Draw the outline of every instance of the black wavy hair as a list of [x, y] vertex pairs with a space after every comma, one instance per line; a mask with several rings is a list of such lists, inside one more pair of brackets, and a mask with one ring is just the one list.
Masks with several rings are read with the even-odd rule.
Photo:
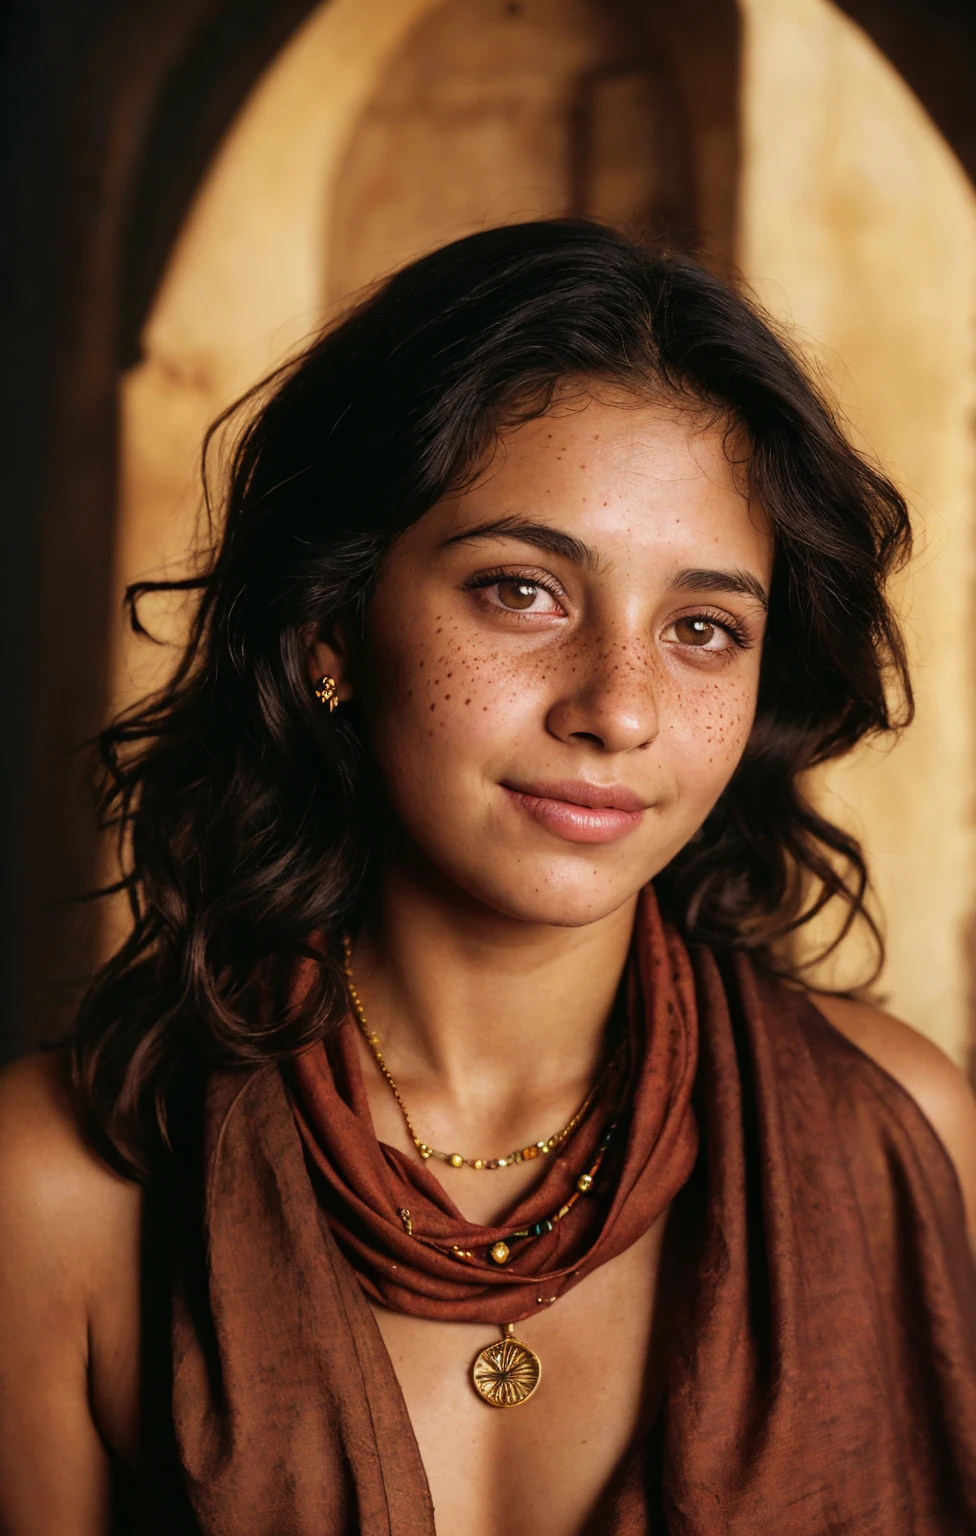
[[[339, 938], [366, 900], [379, 808], [354, 705], [330, 716], [315, 703], [306, 673], [302, 628], [366, 606], [378, 567], [391, 541], [451, 489], [471, 481], [505, 429], [544, 412], [565, 384], [611, 383], [639, 398], [672, 399], [725, 422], [750, 488], [775, 527], [776, 554], [755, 724], [740, 766], [701, 830], [656, 880], [662, 903], [690, 940], [748, 950], [783, 970], [782, 939], [837, 897], [851, 920], [866, 913], [867, 870], [857, 841], [814, 809], [802, 786], [809, 769], [910, 718], [911, 695], [902, 640], [885, 594], [886, 580], [911, 548], [907, 508], [894, 486], [849, 444], [823, 394], [755, 304], [688, 257], [663, 253], [594, 223], [558, 219], [489, 230], [441, 247], [393, 275], [243, 402], [248, 419], [237, 437], [210, 551], [199, 574], [181, 583], [141, 583], [127, 594], [134, 628], [144, 593], [184, 587], [199, 593], [189, 640], [165, 688], [118, 718], [99, 736], [102, 822], [117, 829], [132, 923], [128, 939], [95, 977], [78, 1013], [71, 1052], [74, 1087], [94, 1142], [115, 1165], [144, 1176], [166, 1158], [174, 1095], [220, 1063], [259, 1063], [289, 1056], [321, 1038], [346, 1007]], [[321, 960], [300, 999], [290, 994], [296, 958], [313, 951]], [[240, 421], [240, 405], [216, 426]]]

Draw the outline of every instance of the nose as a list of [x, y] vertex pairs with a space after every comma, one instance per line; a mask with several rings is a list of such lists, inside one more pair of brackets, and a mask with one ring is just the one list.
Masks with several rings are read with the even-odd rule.
[[638, 750], [649, 745], [658, 735], [659, 717], [655, 669], [645, 643], [632, 639], [613, 642], [604, 641], [586, 656], [577, 655], [570, 667], [568, 684], [547, 714], [547, 730], [560, 741], [588, 743], [610, 754]]

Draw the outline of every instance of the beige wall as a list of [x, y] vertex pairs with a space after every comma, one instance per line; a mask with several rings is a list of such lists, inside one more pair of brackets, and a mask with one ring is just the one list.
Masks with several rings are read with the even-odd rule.
[[[489, 223], [574, 210], [631, 220], [656, 212], [688, 222], [693, 196], [681, 152], [676, 107], [659, 75], [662, 50], [643, 21], [644, 8], [633, 0], [539, 0], [512, 15], [493, 0], [332, 0], [318, 7], [264, 75], [235, 121], [200, 190], [143, 333], [144, 361], [127, 375], [122, 386], [122, 508], [117, 555], [118, 592], [136, 575], [181, 568], [196, 525], [198, 446], [216, 413], [296, 347], [346, 295], [429, 247]], [[133, 698], [165, 665], [165, 657], [121, 642], [115, 651], [119, 698]], [[159, 599], [145, 602], [159, 631], [179, 635]]]
[[652, 9], [631, 0], [535, 0], [525, 6], [500, 6], [497, 0], [440, 0], [420, 22], [374, 82], [369, 99], [355, 124], [335, 179], [325, 271], [329, 298], [338, 301], [428, 248], [493, 223], [578, 212], [626, 225], [651, 217], [686, 230], [694, 221], [691, 165], [665, 46], [646, 22]]
[[[825, 361], [863, 438], [893, 467], [917, 508], [925, 538], [905, 593], [918, 668], [919, 723], [888, 758], [871, 751], [831, 774], [828, 792], [864, 830], [888, 916], [890, 1005], [964, 1059], [970, 1037], [966, 926], [975, 905], [976, 857], [970, 790], [976, 696], [966, 628], [973, 577], [974, 463], [969, 421], [974, 403], [972, 304], [976, 288], [976, 209], [972, 190], [911, 94], [867, 40], [826, 0], [742, 0], [746, 47], [741, 110], [745, 152], [740, 191], [740, 261], [769, 307], [793, 317], [805, 344]], [[402, 178], [388, 197], [402, 208], [391, 226], [378, 169], [396, 138], [392, 100], [376, 90], [386, 80], [413, 111], [426, 66], [417, 40], [445, 19], [430, 0], [332, 0], [316, 10], [264, 76], [238, 116], [197, 198], [145, 332], [145, 359], [122, 386], [124, 506], [117, 555], [117, 584], [184, 563], [196, 506], [194, 475], [199, 441], [212, 415], [321, 323], [327, 298], [483, 216], [550, 211], [567, 195], [551, 168], [532, 178], [527, 153], [511, 168], [487, 165], [483, 211], [472, 203], [469, 184], [451, 195], [448, 180], [438, 183], [429, 208], [407, 228]], [[117, 695], [131, 698], [159, 670], [163, 657], [125, 644], [120, 634], [116, 654]], [[574, 0], [568, 59], [593, 17]], [[604, 32], [587, 46], [617, 49], [620, 36]], [[372, 174], [377, 202], [363, 197]]]
[[[117, 591], [136, 577], [181, 569], [196, 526], [199, 448], [205, 429], [218, 412], [274, 366], [322, 323], [333, 181], [349, 132], [378, 74], [431, 0], [332, 0], [316, 9], [261, 78], [232, 126], [202, 186], [176, 248], [143, 335], [144, 360], [123, 379], [121, 395], [121, 511], [116, 562]], [[120, 628], [114, 653], [118, 698], [131, 699], [166, 666], [165, 656], [126, 642]]]
[[[972, 186], [911, 92], [863, 33], [824, 0], [743, 0], [745, 39], [743, 92], [744, 172], [740, 210], [740, 262], [769, 309], [796, 325], [800, 340], [825, 367], [863, 444], [893, 472], [915, 513], [919, 549], [900, 599], [912, 647], [918, 700], [917, 721], [893, 752], [867, 749], [826, 774], [825, 803], [863, 833], [887, 921], [889, 960], [881, 985], [892, 1007], [965, 1062], [972, 1038], [970, 925], [976, 902], [973, 764], [976, 757], [976, 678], [971, 631], [976, 578], [976, 198]], [[848, 975], [858, 974], [857, 944], [844, 959]]]

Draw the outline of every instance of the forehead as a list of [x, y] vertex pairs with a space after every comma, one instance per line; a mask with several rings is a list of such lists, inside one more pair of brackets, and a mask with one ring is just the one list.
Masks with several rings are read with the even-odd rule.
[[464, 493], [445, 500], [423, 519], [432, 538], [450, 538], [490, 518], [518, 517], [555, 525], [591, 545], [608, 566], [644, 550], [662, 556], [669, 550], [678, 561], [721, 551], [767, 577], [772, 559], [772, 539], [768, 519], [749, 497], [726, 452], [727, 423], [666, 405], [585, 398], [562, 406], [503, 435], [490, 463]]

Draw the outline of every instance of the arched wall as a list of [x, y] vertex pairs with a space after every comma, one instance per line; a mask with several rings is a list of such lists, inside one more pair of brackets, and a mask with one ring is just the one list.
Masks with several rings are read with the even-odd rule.
[[[790, 312], [807, 343], [826, 358], [865, 438], [901, 475], [931, 532], [908, 584], [910, 619], [920, 660], [920, 722], [889, 759], [868, 753], [830, 776], [828, 793], [840, 795], [863, 827], [889, 917], [891, 959], [885, 980], [891, 1005], [963, 1060], [970, 1037], [966, 928], [974, 907], [976, 862], [968, 784], [976, 697], [959, 634], [972, 581], [973, 449], [965, 424], [973, 394], [970, 324], [974, 227], [973, 192], [915, 99], [871, 44], [826, 0], [740, 0], [746, 40], [741, 95], [740, 265], [772, 308]], [[409, 35], [434, 8], [430, 0], [333, 0], [316, 10], [264, 75], [230, 130], [193, 206], [144, 332], [144, 358], [122, 385], [122, 499], [116, 567], [117, 585], [182, 561], [196, 510], [194, 467], [202, 431], [219, 409], [278, 360], [322, 319], [338, 177], [355, 123]], [[695, 126], [708, 221], [730, 210], [731, 137], [702, 118]], [[116, 648], [117, 696], [123, 699], [152, 681], [161, 658], [122, 644]], [[703, 67], [716, 68], [715, 28], [699, 30]], [[684, 46], [682, 68], [693, 79], [693, 54]]]
[[[433, 0], [330, 0], [313, 11], [268, 68], [236, 117], [199, 191], [175, 248], [143, 332], [143, 360], [124, 375], [120, 391], [121, 479], [116, 565], [116, 591], [137, 575], [181, 568], [193, 539], [199, 503], [198, 460], [201, 437], [217, 413], [274, 366], [323, 321], [323, 248], [328, 239], [333, 177], [350, 129], [378, 73]], [[167, 658], [127, 643], [120, 630], [115, 649], [116, 697], [125, 702], [158, 677]]]
[[[744, 0], [743, 159], [739, 249], [742, 268], [772, 312], [796, 327], [797, 337], [827, 373], [860, 440], [893, 474], [912, 505], [919, 548], [899, 595], [912, 651], [917, 699], [917, 721], [892, 751], [868, 747], [824, 774], [824, 801], [863, 835], [886, 921], [889, 954], [881, 988], [891, 1008], [938, 1040], [959, 1062], [966, 1062], [974, 1037], [972, 1009], [973, 915], [976, 910], [974, 767], [976, 760], [976, 669], [971, 641], [976, 580], [976, 199], [973, 186], [912, 92], [863, 31], [825, 0]], [[856, 976], [864, 954], [855, 940], [844, 955], [844, 972]]]
[[599, 217], [619, 225], [657, 228], [683, 244], [698, 244], [693, 148], [666, 42], [652, 25], [653, 12], [640, 0], [545, 0], [499, 5], [498, 0], [440, 0], [418, 24], [375, 81], [336, 171], [325, 269], [329, 299], [338, 302], [431, 246], [505, 220], [566, 214]]
[[[731, 202], [718, 183], [734, 180], [737, 148], [733, 106], [737, 40], [731, 0], [693, 0], [684, 20], [655, 31], [640, 0], [574, 0], [571, 7], [538, 0], [527, 17], [525, 4], [453, 4], [444, 0], [329, 0], [317, 7], [266, 71], [232, 125], [191, 209], [143, 331], [142, 360], [124, 375], [121, 390], [121, 483], [115, 590], [137, 575], [180, 568], [196, 524], [198, 443], [218, 412], [319, 326], [332, 301], [425, 247], [479, 223], [571, 209], [579, 192], [560, 165], [561, 144], [536, 156], [513, 135], [504, 147], [510, 163], [502, 173], [456, 156], [458, 172], [471, 171], [481, 191], [457, 186], [440, 197], [416, 174], [400, 206], [417, 199], [410, 226], [400, 238], [369, 226], [356, 230], [356, 189], [377, 166], [356, 166], [358, 125], [376, 134], [377, 88], [426, 58], [442, 108], [453, 87], [430, 54], [438, 48], [465, 52], [470, 85], [487, 74], [477, 54], [477, 22], [499, 50], [506, 42], [492, 31], [492, 14], [511, 12], [521, 28], [547, 29], [543, 38], [519, 44], [528, 67], [512, 92], [513, 100], [549, 138], [563, 134], [558, 115], [575, 105], [557, 99], [592, 59], [597, 86], [630, 85], [654, 65], [663, 76], [656, 102], [631, 104], [670, 138], [656, 163], [681, 157], [688, 165], [648, 191], [648, 207], [634, 203], [634, 213], [662, 211], [723, 258], [731, 249]], [[144, 690], [166, 665], [166, 656], [126, 644], [120, 633], [116, 647], [116, 697], [124, 701]], [[604, 175], [590, 211], [619, 213], [622, 200]], [[708, 61], [706, 90], [692, 80], [688, 55], [693, 47]], [[541, 46], [562, 25], [565, 60], [550, 60]], [[619, 71], [629, 39], [641, 67], [628, 82]], [[631, 154], [631, 181], [652, 169]], [[425, 123], [415, 110], [410, 123], [430, 135], [432, 116]], [[698, 44], [698, 28], [710, 19], [709, 44]], [[438, 182], [436, 159], [425, 180]], [[670, 82], [677, 101], [662, 99]]]

